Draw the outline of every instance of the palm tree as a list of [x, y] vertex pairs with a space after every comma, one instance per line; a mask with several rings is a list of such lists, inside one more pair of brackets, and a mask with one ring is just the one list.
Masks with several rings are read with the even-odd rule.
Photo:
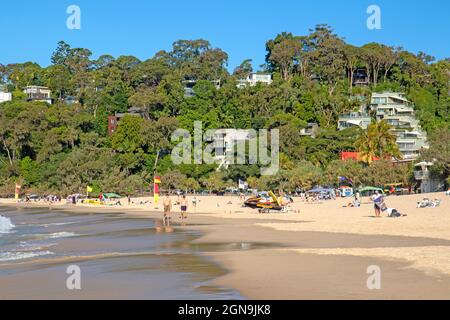
[[385, 159], [390, 157], [401, 158], [402, 156], [396, 142], [397, 138], [392, 132], [392, 128], [385, 120], [378, 122], [373, 122], [354, 144], [360, 153], [362, 161], [370, 165], [373, 161], [374, 157], [378, 157], [382, 159]]
[[360, 154], [361, 160], [363, 162], [369, 165], [371, 165], [375, 156], [376, 156], [376, 149], [375, 138], [373, 137], [371, 132], [367, 129], [364, 133], [362, 133], [355, 143], [355, 146], [358, 150]]

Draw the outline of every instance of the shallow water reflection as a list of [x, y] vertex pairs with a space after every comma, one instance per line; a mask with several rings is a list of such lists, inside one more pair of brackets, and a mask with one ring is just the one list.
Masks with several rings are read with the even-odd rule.
[[[172, 233], [158, 233], [156, 229], [157, 221], [146, 219], [129, 219], [121, 215], [69, 213], [57, 210], [33, 209], [24, 208], [16, 209], [0, 208], [1, 214], [14, 222], [15, 227], [12, 233], [0, 235], [0, 294], [1, 298], [48, 299], [222, 299], [242, 299], [238, 292], [230, 289], [213, 287], [209, 284], [210, 280], [222, 275], [226, 272], [200, 253], [207, 251], [234, 250], [247, 250], [255, 246], [249, 244], [233, 244], [226, 246], [218, 244], [202, 245], [190, 244], [201, 235], [193, 231], [175, 229]], [[66, 290], [67, 269], [69, 265], [77, 265], [81, 268], [83, 287], [79, 293]]]

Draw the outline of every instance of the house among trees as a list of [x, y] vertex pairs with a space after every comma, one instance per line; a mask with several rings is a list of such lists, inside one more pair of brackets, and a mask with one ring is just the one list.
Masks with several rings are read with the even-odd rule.
[[369, 108], [362, 106], [359, 111], [340, 115], [338, 121], [338, 129], [342, 131], [348, 128], [357, 126], [364, 130], [368, 129], [373, 120], [384, 121], [390, 126], [393, 135], [403, 161], [409, 162], [418, 158], [422, 150], [429, 148], [426, 132], [422, 130], [419, 120], [415, 116], [414, 106], [409, 102], [403, 93], [385, 92], [381, 93], [373, 93], [371, 99]]
[[65, 104], [69, 106], [74, 104], [79, 103], [79, 101], [76, 97], [72, 96], [67, 96], [63, 99], [62, 99]]
[[365, 112], [361, 111], [358, 112], [353, 112], [339, 116], [338, 123], [338, 129], [342, 131], [348, 128], [357, 126], [365, 130], [371, 124], [372, 120], [371, 116]]
[[231, 163], [228, 162], [230, 156], [234, 156], [235, 150], [235, 145], [245, 143], [251, 140], [250, 132], [248, 130], [226, 129], [221, 129], [215, 131], [214, 139], [216, 148], [215, 149], [215, 158], [220, 164], [217, 170], [221, 170], [222, 168], [227, 169]]
[[358, 68], [353, 75], [353, 86], [368, 86], [370, 82], [370, 80], [366, 70], [366, 68]]
[[[41, 193], [64, 195], [76, 193], [94, 181], [103, 188], [115, 192], [141, 190], [147, 183], [148, 166], [160, 153], [155, 169], [163, 178], [162, 188], [201, 190], [221, 190], [228, 180], [246, 179], [251, 187], [261, 190], [282, 188], [286, 190], [309, 189], [317, 185], [336, 185], [338, 175], [351, 177], [355, 184], [378, 185], [397, 183], [410, 184], [414, 177], [411, 167], [422, 160], [432, 161], [431, 173], [445, 180], [450, 186], [450, 176], [448, 143], [450, 136], [448, 111], [450, 74], [450, 60], [437, 60], [423, 53], [415, 54], [401, 48], [372, 43], [357, 47], [347, 43], [327, 25], [318, 25], [308, 33], [299, 35], [284, 32], [267, 41], [264, 72], [255, 74], [250, 59], [243, 61], [230, 75], [228, 54], [203, 39], [174, 41], [171, 51], [161, 51], [144, 61], [132, 56], [101, 56], [95, 60], [88, 48], [73, 48], [65, 42], [60, 42], [51, 58], [52, 64], [45, 67], [33, 62], [0, 64], [0, 80], [13, 94], [31, 84], [39, 84], [50, 88], [32, 87], [26, 89], [28, 99], [51, 101], [49, 90], [55, 98], [51, 106], [18, 99], [0, 105], [0, 196], [10, 194], [15, 181], [20, 181], [26, 193], [41, 189]], [[200, 120], [207, 131], [219, 128], [280, 129], [280, 152], [283, 156], [281, 170], [271, 178], [261, 176], [257, 166], [233, 166], [222, 156], [220, 173], [216, 173], [217, 165], [181, 166], [171, 162], [171, 133], [180, 128], [190, 130]], [[418, 108], [413, 108], [404, 94], [388, 92], [370, 94], [379, 87], [406, 93]], [[366, 130], [336, 130], [357, 126], [364, 127], [371, 121]], [[229, 143], [220, 152], [232, 156]], [[241, 90], [236, 86], [240, 78], [247, 89]], [[315, 124], [319, 124], [321, 129], [314, 135]], [[364, 84], [369, 79], [368, 87], [355, 87]], [[223, 136], [224, 140], [231, 141], [231, 136]], [[73, 102], [77, 107], [66, 107]], [[420, 160], [413, 160], [420, 153]]]
[[[185, 97], [186, 98], [194, 97], [195, 96], [194, 87], [197, 83], [199, 81], [195, 80], [186, 80], [182, 81], [183, 85], [184, 85]], [[219, 79], [215, 80], [211, 80], [210, 82], [214, 85], [217, 90], [219, 90], [221, 86], [221, 80]]]
[[8, 92], [6, 86], [0, 84], [0, 103], [1, 103], [13, 100], [12, 99], [12, 94]]
[[116, 113], [116, 114], [112, 116], [108, 116], [108, 134], [111, 135], [116, 131], [121, 119], [126, 116], [132, 116], [141, 118], [145, 118], [140, 108], [136, 107], [132, 107], [125, 113]]
[[237, 87], [241, 89], [246, 87], [249, 86], [256, 86], [258, 82], [259, 83], [262, 83], [268, 85], [272, 84], [273, 80], [272, 79], [272, 74], [262, 73], [251, 73], [246, 77], [248, 78], [244, 79], [238, 80], [238, 84]]
[[300, 134], [301, 136], [305, 136], [309, 137], [314, 138], [316, 137], [318, 132], [319, 126], [317, 123], [308, 123], [306, 128], [301, 129]]
[[45, 102], [49, 104], [52, 104], [51, 94], [51, 90], [47, 87], [39, 86], [26, 86], [23, 92], [27, 95], [26, 96], [27, 101], [32, 101]]
[[406, 99], [405, 95], [401, 93], [384, 92], [382, 93], [373, 93], [370, 106], [378, 121], [384, 120], [393, 127], [393, 131], [397, 137], [397, 141], [400, 151], [403, 155], [404, 159], [415, 159], [418, 157], [421, 150], [430, 148], [427, 141], [427, 134], [422, 129], [419, 120], [415, 118], [414, 106]]

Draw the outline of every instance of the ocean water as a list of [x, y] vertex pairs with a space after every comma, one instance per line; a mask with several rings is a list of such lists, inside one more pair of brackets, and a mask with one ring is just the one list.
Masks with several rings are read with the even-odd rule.
[[[219, 288], [211, 285], [211, 280], [222, 275], [226, 272], [204, 256], [197, 246], [190, 245], [191, 241], [199, 237], [197, 232], [176, 229], [173, 233], [157, 232], [156, 225], [160, 222], [152, 219], [132, 219], [119, 214], [89, 214], [46, 209], [10, 208], [0, 207], [0, 299], [143, 299], [243, 299], [237, 291], [227, 288]], [[65, 284], [69, 276], [68, 267], [77, 265], [81, 271], [81, 290], [70, 291]]]

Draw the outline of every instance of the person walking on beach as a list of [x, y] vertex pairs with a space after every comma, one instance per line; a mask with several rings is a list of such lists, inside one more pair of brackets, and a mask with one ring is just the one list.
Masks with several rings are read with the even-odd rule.
[[180, 217], [182, 221], [183, 223], [186, 218], [187, 220], [187, 216], [188, 202], [186, 196], [187, 195], [183, 195], [180, 201], [181, 211], [181, 215]]
[[164, 211], [164, 217], [163, 222], [164, 220], [164, 225], [170, 226], [170, 217], [172, 206], [172, 202], [170, 196], [169, 198], [169, 194], [166, 194], [163, 201]]

